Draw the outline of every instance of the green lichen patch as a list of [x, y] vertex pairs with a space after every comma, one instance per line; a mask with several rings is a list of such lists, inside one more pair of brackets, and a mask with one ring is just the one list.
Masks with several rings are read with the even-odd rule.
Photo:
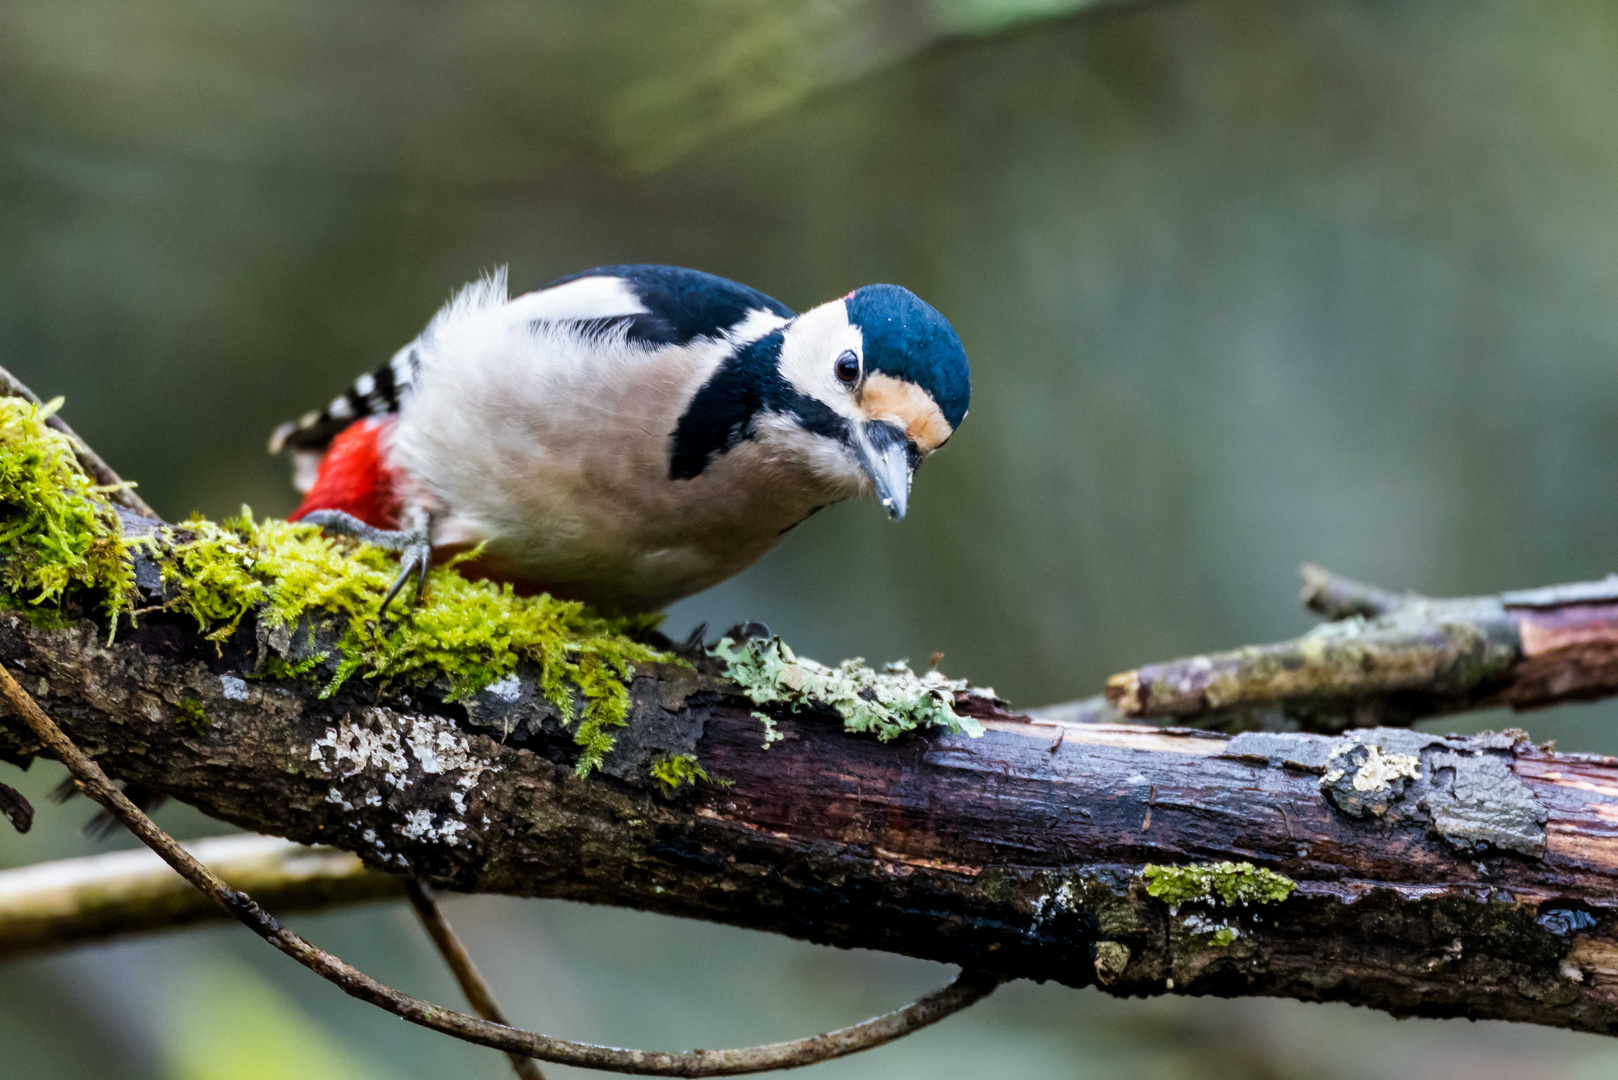
[[1285, 876], [1249, 863], [1220, 862], [1177, 866], [1149, 864], [1142, 871], [1148, 894], [1169, 904], [1171, 909], [1183, 904], [1202, 902], [1246, 906], [1281, 902], [1287, 899], [1297, 886]]
[[1210, 918], [1197, 914], [1191, 914], [1184, 918], [1181, 925], [1189, 933], [1199, 938], [1202, 943], [1214, 948], [1226, 948], [1242, 936], [1239, 927], [1228, 921]]
[[211, 724], [211, 719], [206, 715], [202, 702], [194, 699], [183, 699], [176, 704], [176, 725], [195, 735], [201, 735]]
[[84, 589], [102, 593], [101, 608], [110, 619], [129, 608], [134, 582], [120, 521], [107, 498], [79, 467], [70, 438], [48, 427], [47, 420], [61, 404], [60, 398], [42, 407], [16, 397], [0, 398], [0, 598], [10, 605], [57, 612], [66, 597]]
[[709, 774], [693, 754], [680, 754], [654, 760], [649, 769], [650, 775], [664, 786], [665, 792], [671, 794], [683, 785], [701, 782], [724, 787], [730, 786], [731, 781], [716, 778]]
[[[955, 694], [968, 691], [992, 696], [992, 691], [975, 690], [964, 680], [949, 680], [934, 669], [918, 676], [902, 660], [877, 671], [856, 657], [833, 668], [796, 655], [777, 637], [737, 643], [725, 637], [711, 651], [725, 664], [725, 673], [755, 705], [781, 704], [795, 710], [820, 706], [837, 711], [846, 731], [875, 734], [883, 742], [923, 727], [937, 726], [979, 737], [984, 729], [974, 718], [960, 714], [954, 708]], [[777, 738], [773, 724], [766, 723], [766, 747]]]
[[[443, 679], [451, 700], [464, 700], [514, 671], [524, 659], [537, 665], [540, 690], [568, 725], [577, 720], [573, 738], [581, 748], [577, 769], [582, 777], [599, 766], [614, 744], [610, 729], [625, 724], [629, 707], [628, 683], [636, 664], [665, 660], [666, 656], [628, 636], [654, 624], [646, 618], [604, 618], [581, 604], [546, 596], [517, 596], [510, 585], [464, 579], [450, 564], [433, 567], [419, 602], [393, 608], [397, 623], [378, 620], [379, 607], [397, 573], [397, 559], [375, 547], [325, 536], [316, 526], [257, 519], [245, 507], [241, 516], [221, 524], [195, 519], [161, 537], [157, 546], [172, 605], [191, 614], [215, 641], [229, 636], [253, 609], [269, 627], [291, 627], [308, 618], [342, 625], [336, 641], [336, 670], [322, 693], [329, 697], [353, 677], [418, 686]], [[306, 660], [283, 662], [271, 675], [300, 675], [314, 665]]]

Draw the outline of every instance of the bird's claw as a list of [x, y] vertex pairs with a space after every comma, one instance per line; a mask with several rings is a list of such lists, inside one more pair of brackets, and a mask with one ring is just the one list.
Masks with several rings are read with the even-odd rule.
[[320, 527], [326, 532], [347, 536], [400, 555], [400, 572], [385, 595], [378, 611], [378, 618], [384, 617], [389, 607], [408, 583], [414, 578], [416, 586], [411, 603], [418, 602], [424, 590], [431, 561], [432, 545], [430, 519], [424, 514], [413, 514], [411, 527], [395, 530], [377, 528], [343, 511], [331, 510], [318, 510], [305, 515], [302, 520]]
[[383, 618], [392, 602], [411, 579], [415, 577], [415, 588], [412, 598], [412, 604], [419, 602], [425, 588], [426, 580], [431, 561], [431, 544], [424, 536], [408, 545], [401, 554], [401, 565], [400, 572], [384, 597], [378, 610], [378, 619]]
[[682, 644], [677, 647], [677, 651], [682, 655], [693, 656], [706, 652], [706, 635], [708, 624], [704, 621], [694, 628]]

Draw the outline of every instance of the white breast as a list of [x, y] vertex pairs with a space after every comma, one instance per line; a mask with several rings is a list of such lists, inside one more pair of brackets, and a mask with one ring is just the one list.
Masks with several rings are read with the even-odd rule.
[[[601, 318], [640, 310], [632, 294], [582, 284], [617, 279], [583, 279], [546, 292], [572, 291], [573, 309], [537, 293], [506, 302], [502, 278], [463, 290], [421, 336], [416, 386], [403, 404], [391, 447], [394, 461], [411, 479], [414, 494], [440, 511], [440, 539], [463, 542], [489, 540], [489, 554], [529, 580], [560, 593], [624, 609], [652, 610], [731, 576], [774, 546], [782, 532], [818, 506], [854, 492], [830, 492], [781, 440], [742, 443], [692, 480], [669, 479], [670, 440], [685, 406], [734, 347], [728, 342], [705, 339], [681, 347], [651, 347], [626, 341], [623, 332], [589, 333], [562, 318]], [[756, 336], [780, 324], [778, 316], [751, 317], [746, 328]], [[589, 316], [556, 314], [589, 309]]]

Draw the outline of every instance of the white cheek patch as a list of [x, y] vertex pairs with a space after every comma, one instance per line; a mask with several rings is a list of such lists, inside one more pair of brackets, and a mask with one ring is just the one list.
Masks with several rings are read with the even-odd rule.
[[820, 306], [798, 317], [784, 335], [779, 362], [781, 375], [799, 391], [826, 403], [839, 413], [850, 418], [857, 418], [858, 410], [846, 388], [837, 380], [834, 372], [835, 360], [843, 351], [852, 351], [863, 360], [863, 341], [860, 329], [848, 322], [846, 304], [840, 299]]

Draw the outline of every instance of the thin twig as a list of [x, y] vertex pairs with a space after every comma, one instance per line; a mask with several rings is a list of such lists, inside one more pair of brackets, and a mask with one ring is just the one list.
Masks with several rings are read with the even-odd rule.
[[132, 803], [44, 712], [4, 666], [0, 664], [0, 692], [43, 745], [83, 784], [87, 795], [104, 806], [183, 877], [275, 947], [349, 994], [413, 1023], [468, 1042], [553, 1063], [639, 1075], [690, 1077], [727, 1076], [809, 1065], [885, 1044], [956, 1013], [991, 993], [1002, 981], [996, 976], [967, 969], [945, 987], [902, 1008], [849, 1027], [799, 1040], [726, 1050], [695, 1050], [682, 1053], [630, 1050], [567, 1041], [502, 1025], [441, 1007], [392, 989], [282, 926], [244, 892], [236, 890], [203, 865]]
[[[133, 485], [125, 481], [56, 413], [46, 420], [47, 425], [69, 438], [79, 462], [85, 473], [106, 490], [108, 499], [143, 517], [159, 520], [159, 515], [135, 491]], [[40, 406], [43, 402], [33, 391], [0, 365], [0, 397], [18, 397]]]
[[1344, 577], [1316, 565], [1305, 563], [1299, 569], [1304, 580], [1299, 599], [1307, 608], [1334, 621], [1356, 616], [1375, 618], [1420, 597], [1410, 593], [1400, 593]]
[[[511, 1026], [464, 944], [449, 923], [430, 886], [411, 879], [406, 886], [409, 899], [424, 927], [454, 975], [473, 1009], [486, 1020], [506, 1026]], [[533, 1059], [516, 1054], [508, 1054], [513, 1070], [519, 1080], [544, 1080], [543, 1073]]]

